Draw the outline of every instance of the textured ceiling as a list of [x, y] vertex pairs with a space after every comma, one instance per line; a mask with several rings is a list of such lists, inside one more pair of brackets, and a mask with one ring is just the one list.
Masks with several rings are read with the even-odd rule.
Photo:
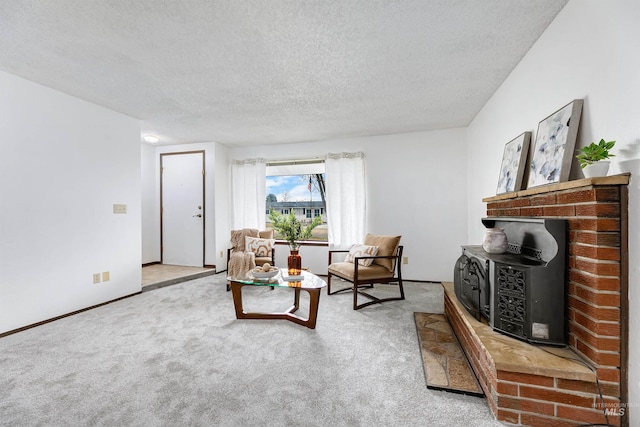
[[142, 132], [157, 135], [163, 144], [214, 141], [230, 145], [244, 145], [299, 142], [438, 129], [467, 126], [568, 0], [180, 0], [0, 0], [0, 69], [142, 120]]

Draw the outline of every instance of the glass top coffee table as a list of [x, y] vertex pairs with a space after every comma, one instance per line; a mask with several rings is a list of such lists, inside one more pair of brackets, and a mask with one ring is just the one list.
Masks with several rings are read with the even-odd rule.
[[[253, 278], [245, 280], [229, 279], [230, 286], [232, 292], [237, 319], [283, 319], [314, 329], [316, 324], [320, 293], [321, 289], [326, 286], [326, 282], [310, 272], [302, 271], [300, 276], [293, 277], [289, 276], [286, 269], [280, 269], [280, 272], [272, 278], [268, 279], [261, 279]], [[293, 289], [294, 293], [294, 304], [284, 312], [272, 313], [252, 312], [248, 313], [244, 311], [242, 297], [242, 286], [266, 286], [278, 289], [283, 288]], [[295, 314], [299, 307], [301, 289], [306, 291], [310, 297], [308, 318], [304, 318]]]

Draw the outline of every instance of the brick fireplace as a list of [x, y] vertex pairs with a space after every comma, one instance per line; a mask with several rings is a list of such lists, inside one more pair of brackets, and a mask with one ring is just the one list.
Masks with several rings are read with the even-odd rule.
[[[445, 311], [465, 351], [486, 395], [490, 408], [498, 420], [516, 424], [539, 426], [573, 426], [586, 423], [605, 424], [604, 407], [610, 424], [624, 426], [628, 424], [627, 374], [628, 356], [627, 350], [628, 324], [627, 288], [628, 272], [627, 237], [627, 189], [629, 173], [608, 177], [584, 179], [549, 185], [483, 199], [487, 204], [487, 217], [539, 217], [568, 219], [567, 301], [568, 345], [566, 349], [536, 346], [519, 341], [494, 331], [486, 323], [478, 322], [459, 304], [450, 284], [445, 284]], [[571, 359], [581, 359], [583, 364]], [[599, 387], [604, 400], [600, 399]]]

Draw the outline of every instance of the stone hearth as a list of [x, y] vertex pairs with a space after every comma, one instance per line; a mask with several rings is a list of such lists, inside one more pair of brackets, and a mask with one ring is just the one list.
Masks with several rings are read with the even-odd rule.
[[[627, 349], [628, 323], [627, 187], [629, 174], [608, 177], [585, 179], [549, 185], [483, 199], [487, 204], [487, 217], [542, 217], [567, 219], [569, 224], [566, 292], [568, 303], [567, 312], [569, 341], [566, 349], [530, 345], [493, 331], [489, 326], [475, 320], [458, 304], [452, 285], [445, 283], [445, 312], [465, 351], [487, 397], [490, 408], [498, 420], [516, 424], [539, 426], [572, 426], [588, 423], [605, 424], [604, 406], [610, 424], [626, 426], [628, 422], [627, 377], [628, 355]], [[603, 398], [599, 395], [596, 374]]]

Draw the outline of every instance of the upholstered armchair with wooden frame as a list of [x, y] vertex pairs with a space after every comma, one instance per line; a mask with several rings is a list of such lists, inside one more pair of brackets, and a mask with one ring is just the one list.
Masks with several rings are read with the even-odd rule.
[[[328, 270], [327, 291], [328, 295], [351, 290], [353, 294], [353, 309], [356, 310], [374, 304], [397, 300], [405, 300], [402, 278], [401, 265], [403, 246], [399, 245], [401, 236], [384, 236], [368, 234], [363, 245], [355, 245], [349, 250], [330, 250], [328, 254]], [[389, 297], [378, 297], [371, 294], [364, 289], [372, 289], [375, 284], [391, 284], [398, 283], [398, 295]], [[352, 286], [336, 290], [332, 290], [332, 276], [352, 284]], [[334, 262], [333, 258], [336, 253], [347, 253], [344, 261]], [[369, 301], [358, 304], [358, 295], [366, 297]]]
[[[230, 275], [239, 271], [243, 273], [256, 266], [261, 266], [268, 262], [273, 266], [275, 265], [275, 243], [273, 230], [259, 231], [255, 229], [244, 229], [240, 230], [232, 230], [231, 235], [231, 246], [227, 250], [227, 272]], [[241, 266], [236, 269], [231, 263]], [[230, 291], [230, 286], [227, 282], [227, 291]]]

